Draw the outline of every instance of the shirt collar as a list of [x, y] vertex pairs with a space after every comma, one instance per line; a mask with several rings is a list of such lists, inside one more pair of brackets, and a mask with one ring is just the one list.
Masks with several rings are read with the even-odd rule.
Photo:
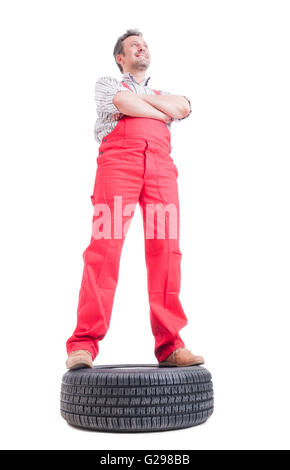
[[147, 86], [148, 82], [149, 81], [151, 77], [148, 77], [143, 81], [139, 83], [137, 82], [135, 78], [130, 72], [123, 73], [122, 80], [128, 79], [129, 80], [131, 80], [138, 84], [138, 85]]

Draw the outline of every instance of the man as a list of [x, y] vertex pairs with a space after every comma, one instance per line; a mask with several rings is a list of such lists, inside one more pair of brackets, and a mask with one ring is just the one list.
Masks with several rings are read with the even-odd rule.
[[204, 364], [203, 357], [194, 355], [186, 347], [178, 333], [188, 322], [179, 299], [180, 285], [180, 263], [182, 254], [179, 248], [179, 206], [177, 181], [178, 171], [170, 155], [171, 146], [170, 133], [171, 123], [188, 117], [191, 112], [190, 100], [186, 97], [155, 90], [148, 87], [149, 78], [145, 76], [151, 60], [149, 48], [141, 33], [137, 29], [128, 31], [118, 39], [114, 49], [115, 60], [122, 74], [121, 82], [112, 77], [101, 77], [96, 84], [96, 97], [98, 117], [95, 127], [95, 138], [100, 143], [96, 178], [91, 199], [94, 206], [93, 227], [90, 244], [83, 253], [84, 265], [77, 315], [77, 325], [73, 334], [66, 342], [68, 355], [66, 366], [70, 369], [93, 366], [93, 362], [99, 351], [99, 341], [103, 339], [109, 327], [115, 292], [118, 279], [120, 257], [125, 237], [137, 203], [139, 203], [143, 219], [151, 328], [155, 339], [155, 355], [160, 366], [186, 366]]

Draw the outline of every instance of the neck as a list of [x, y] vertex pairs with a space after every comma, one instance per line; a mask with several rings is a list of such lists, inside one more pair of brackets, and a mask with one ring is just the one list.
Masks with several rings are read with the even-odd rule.
[[138, 71], [140, 70], [125, 70], [124, 73], [129, 73], [133, 76], [137, 83], [140, 83], [145, 80], [146, 71], [144, 70]]

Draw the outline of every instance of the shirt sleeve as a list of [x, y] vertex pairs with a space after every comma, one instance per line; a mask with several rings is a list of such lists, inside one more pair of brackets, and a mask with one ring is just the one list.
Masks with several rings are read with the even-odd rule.
[[[182, 95], [185, 99], [186, 98], [189, 104], [190, 110], [187, 116], [184, 117], [179, 119], [178, 118], [174, 118], [172, 122], [178, 122], [189, 117], [192, 112], [192, 107], [191, 102], [189, 98], [189, 97]], [[162, 96], [163, 95], [171, 95], [174, 94], [166, 91], [165, 91], [159, 90]]]
[[121, 118], [124, 114], [120, 113], [119, 109], [115, 105], [113, 102], [113, 98], [118, 91], [128, 91], [127, 88], [122, 85], [123, 84], [113, 77], [108, 76], [104, 76], [99, 78], [95, 85], [95, 97], [96, 107], [98, 115], [107, 115], [107, 117], [113, 120], [117, 120]]

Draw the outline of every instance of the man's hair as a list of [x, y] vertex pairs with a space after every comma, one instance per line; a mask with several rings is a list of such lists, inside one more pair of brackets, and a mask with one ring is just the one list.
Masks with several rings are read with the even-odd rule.
[[130, 36], [136, 35], [137, 36], [143, 37], [143, 34], [137, 29], [128, 29], [124, 34], [119, 37], [115, 45], [113, 53], [115, 60], [115, 61], [121, 72], [122, 73], [123, 73], [123, 69], [121, 65], [117, 62], [116, 57], [119, 54], [124, 54], [123, 41], [125, 39]]

